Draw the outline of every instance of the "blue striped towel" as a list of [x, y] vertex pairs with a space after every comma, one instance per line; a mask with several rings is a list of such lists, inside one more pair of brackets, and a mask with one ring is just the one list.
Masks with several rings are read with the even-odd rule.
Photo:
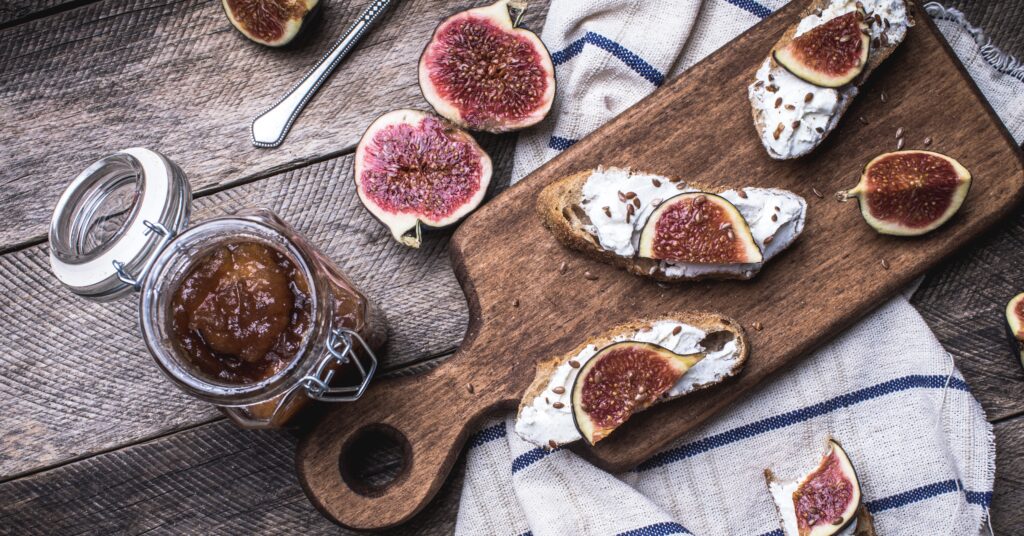
[[[763, 469], [770, 468], [782, 477], [796, 477], [816, 461], [826, 435], [837, 437], [846, 447], [861, 477], [865, 502], [881, 535], [975, 535], [984, 527], [993, 484], [995, 456], [991, 425], [948, 355], [904, 296], [899, 296], [835, 340], [719, 416], [629, 472], [615, 476], [602, 471], [565, 449], [550, 452], [521, 441], [513, 431], [513, 417], [489, 423], [472, 438], [456, 533], [466, 535], [782, 535], [779, 518], [764, 481]], [[519, 179], [784, 4], [782, 0], [553, 0], [542, 38], [552, 51], [560, 87], [551, 118], [519, 138], [514, 174]], [[954, 10], [931, 4], [925, 6], [1018, 142], [1024, 139], [1024, 68], [995, 49]]]

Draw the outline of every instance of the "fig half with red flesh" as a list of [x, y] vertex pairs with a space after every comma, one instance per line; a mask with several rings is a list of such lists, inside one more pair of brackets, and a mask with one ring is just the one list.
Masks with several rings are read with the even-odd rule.
[[830, 20], [793, 39], [782, 47], [773, 51], [773, 56], [776, 62], [796, 76], [814, 85], [833, 88], [842, 86], [850, 82], [862, 72], [867, 61], [870, 42], [864, 11], [856, 10]]
[[1010, 333], [1011, 341], [1019, 355], [1022, 365], [1024, 365], [1024, 293], [1016, 295], [1007, 305], [1006, 312], [1007, 325]]
[[692, 192], [675, 196], [664, 202], [651, 214], [641, 233], [639, 248], [640, 257], [683, 263], [708, 264], [732, 264], [759, 263], [763, 261], [762, 253], [753, 237], [746, 221], [736, 207], [727, 200], [717, 195], [700, 192]]
[[300, 32], [315, 14], [315, 10], [318, 6], [320, 0], [222, 0], [222, 5], [229, 20], [236, 29], [252, 41], [269, 46], [278, 47], [290, 43]]
[[947, 156], [929, 151], [908, 150], [882, 154], [868, 163], [857, 186], [851, 190], [837, 194], [841, 201], [857, 197], [864, 220], [881, 234], [904, 236], [918, 236], [933, 230], [945, 223], [959, 210], [969, 191], [972, 178], [968, 170], [955, 160]]
[[612, 344], [602, 349], [583, 365], [574, 383], [570, 397], [575, 424], [581, 435], [592, 445], [603, 439], [627, 420], [633, 414], [649, 407], [678, 382], [685, 372], [703, 358], [705, 354], [680, 355], [660, 346], [648, 343], [626, 341]]
[[393, 237], [404, 245], [419, 247], [422, 239], [422, 225], [438, 228], [456, 223], [470, 213], [483, 201], [492, 173], [492, 161], [470, 134], [435, 115], [415, 110], [397, 110], [383, 115], [371, 124], [357, 146], [355, 157], [355, 180], [358, 194], [365, 207], [391, 230]]
[[549, 53], [536, 34], [526, 29], [518, 28], [510, 13], [510, 7], [521, 12], [526, 3], [500, 0], [494, 4], [457, 13], [441, 22], [421, 55], [419, 66], [419, 83], [424, 96], [437, 113], [465, 128], [498, 133], [522, 129], [540, 122], [550, 111], [555, 95], [554, 67]]
[[830, 439], [827, 443], [826, 451], [816, 467], [797, 481], [785, 483], [776, 481], [770, 471], [766, 471], [770, 490], [782, 517], [785, 536], [831, 536], [839, 533], [856, 519], [861, 503], [861, 488], [854, 468], [849, 458], [837, 441]]

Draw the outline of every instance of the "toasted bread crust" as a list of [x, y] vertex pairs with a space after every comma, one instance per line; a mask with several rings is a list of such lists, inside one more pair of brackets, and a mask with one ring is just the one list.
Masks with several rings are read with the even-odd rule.
[[[544, 188], [538, 195], [536, 209], [543, 223], [563, 245], [581, 252], [593, 259], [613, 265], [636, 275], [667, 283], [713, 279], [719, 280], [736, 279], [750, 279], [754, 274], [746, 276], [741, 272], [728, 273], [724, 272], [702, 274], [696, 277], [690, 276], [670, 277], [660, 270], [660, 261], [636, 257], [624, 257], [603, 248], [595, 237], [582, 227], [586, 224], [580, 218], [577, 211], [583, 197], [582, 188], [594, 170], [585, 170], [558, 180]], [[718, 189], [710, 188], [691, 182], [687, 182], [688, 186], [710, 193], [718, 193]]]
[[609, 345], [616, 336], [634, 333], [663, 320], [674, 321], [693, 326], [708, 333], [727, 331], [733, 334], [737, 342], [738, 359], [728, 375], [717, 381], [699, 386], [694, 390], [699, 390], [721, 382], [736, 375], [743, 367], [749, 354], [749, 347], [743, 328], [734, 320], [719, 313], [700, 311], [673, 313], [647, 319], [641, 319], [615, 326], [599, 336], [585, 341], [567, 353], [538, 363], [534, 380], [524, 394], [517, 411], [517, 415], [546, 389], [552, 375], [557, 368], [575, 356], [587, 346], [592, 344], [600, 348]]
[[[873, 49], [862, 72], [848, 85], [836, 89], [842, 94], [851, 87], [858, 88], [864, 83], [873, 71], [891, 55], [902, 41], [893, 43]], [[773, 68], [778, 66], [771, 52], [784, 46], [793, 40], [800, 20], [812, 14], [819, 9], [823, 9], [829, 4], [829, 0], [812, 0], [808, 6], [800, 13], [799, 19], [792, 24], [787, 31], [773, 46], [768, 55], [768, 60]], [[768, 152], [772, 158], [783, 160], [798, 158], [813, 152], [832, 132], [850, 106], [857, 93], [847, 97], [828, 124], [818, 143], [805, 152], [795, 154], [785, 157], [778, 157]], [[754, 124], [759, 137], [766, 132], [764, 119], [762, 111], [755, 106], [752, 98], [748, 97], [751, 103], [751, 108]], [[909, 26], [913, 26], [914, 20], [910, 6], [906, 4]]]

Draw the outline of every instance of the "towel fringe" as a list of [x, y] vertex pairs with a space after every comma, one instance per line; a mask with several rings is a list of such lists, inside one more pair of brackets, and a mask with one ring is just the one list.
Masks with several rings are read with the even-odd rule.
[[992, 68], [1001, 73], [1015, 78], [1024, 83], [1024, 63], [993, 44], [991, 39], [985, 34], [983, 30], [970, 24], [963, 13], [955, 8], [943, 6], [937, 2], [930, 2], [923, 7], [933, 19], [940, 19], [953, 22], [964, 28], [973, 38], [979, 46], [981, 55]]

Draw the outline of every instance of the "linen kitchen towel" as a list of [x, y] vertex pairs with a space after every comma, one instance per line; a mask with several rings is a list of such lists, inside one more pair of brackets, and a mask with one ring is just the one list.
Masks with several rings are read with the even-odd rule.
[[[892, 300], [836, 340], [765, 384], [754, 393], [627, 474], [609, 475], [567, 450], [549, 452], [519, 440], [513, 430], [513, 417], [488, 423], [469, 443], [467, 472], [456, 529], [461, 535], [668, 535], [673, 534], [782, 536], [778, 515], [767, 491], [762, 471], [767, 466], [783, 477], [796, 477], [818, 460], [826, 434], [841, 440], [861, 476], [865, 502], [881, 535], [970, 535], [987, 532], [986, 518], [994, 477], [994, 444], [990, 425], [949, 356], [905, 297]], [[519, 138], [514, 169], [515, 179], [522, 177], [578, 140], [785, 3], [781, 0], [553, 0], [542, 36], [552, 53], [560, 85], [551, 118]], [[960, 13], [933, 3], [924, 6], [1018, 142], [1024, 139], [1024, 68], [988, 43], [982, 32], [966, 23]]]

